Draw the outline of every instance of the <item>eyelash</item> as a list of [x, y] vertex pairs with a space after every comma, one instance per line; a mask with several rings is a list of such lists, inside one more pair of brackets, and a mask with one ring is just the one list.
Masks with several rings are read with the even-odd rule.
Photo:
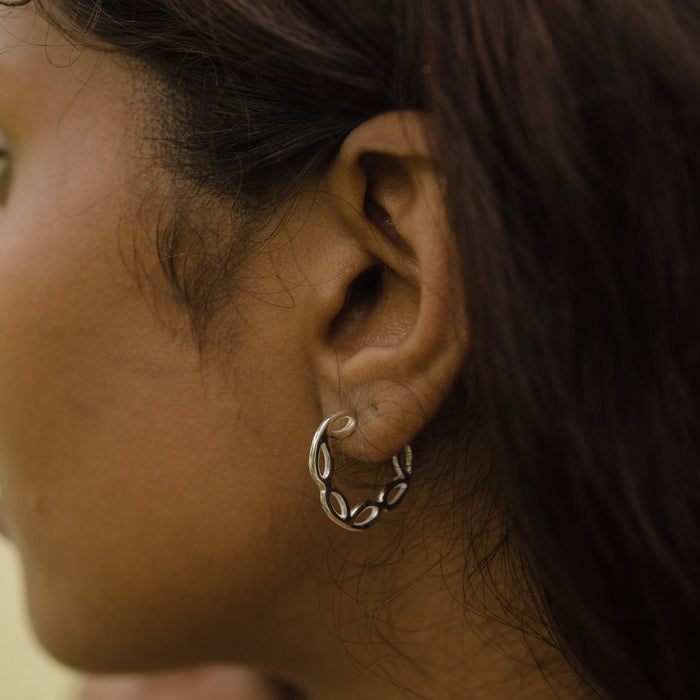
[[10, 155], [8, 151], [0, 145], [0, 207], [4, 204], [6, 199], [9, 182], [9, 178], [11, 167]]

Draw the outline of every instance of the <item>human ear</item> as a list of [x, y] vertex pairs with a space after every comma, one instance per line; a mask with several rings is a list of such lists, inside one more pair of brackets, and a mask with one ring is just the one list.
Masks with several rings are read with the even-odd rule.
[[430, 422], [445, 401], [461, 371], [467, 350], [467, 328], [461, 268], [456, 240], [447, 223], [439, 177], [428, 146], [429, 120], [418, 112], [389, 112], [362, 124], [348, 136], [318, 189], [329, 203], [324, 234], [337, 238], [332, 255], [313, 256], [313, 267], [324, 270], [313, 296], [319, 322], [312, 347], [321, 411], [326, 416], [340, 409], [354, 412], [358, 429], [342, 443], [343, 452], [363, 461], [379, 462], [402, 450]]

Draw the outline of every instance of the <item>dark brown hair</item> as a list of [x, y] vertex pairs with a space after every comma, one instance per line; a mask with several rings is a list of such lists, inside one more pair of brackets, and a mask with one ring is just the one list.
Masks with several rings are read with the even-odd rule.
[[[319, 170], [357, 124], [385, 110], [415, 108], [430, 111], [436, 128], [435, 155], [446, 178], [448, 212], [463, 253], [475, 382], [465, 390], [481, 402], [499, 479], [545, 615], [564, 650], [579, 662], [594, 686], [611, 699], [695, 699], [700, 688], [700, 137], [700, 6], [692, 0], [348, 0], [344, 2], [251, 0], [65, 0], [42, 5], [58, 22], [133, 57], [156, 72], [169, 93], [160, 115], [169, 167], [212, 196], [231, 196], [260, 209], [285, 199]], [[169, 270], [196, 314], [203, 301]]]

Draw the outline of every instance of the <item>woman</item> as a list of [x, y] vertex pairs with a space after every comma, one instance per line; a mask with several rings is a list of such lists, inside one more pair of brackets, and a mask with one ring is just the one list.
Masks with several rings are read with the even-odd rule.
[[0, 474], [8, 531], [22, 555], [31, 620], [43, 645], [61, 661], [93, 672], [146, 671], [207, 663], [237, 663], [283, 680], [311, 698], [696, 698], [700, 575], [700, 364], [698, 192], [700, 153], [700, 8], [694, 1], [446, 0], [441, 2], [220, 0], [64, 1], [30, 3], [3, 13], [0, 61], [0, 118], [4, 139], [0, 316]]

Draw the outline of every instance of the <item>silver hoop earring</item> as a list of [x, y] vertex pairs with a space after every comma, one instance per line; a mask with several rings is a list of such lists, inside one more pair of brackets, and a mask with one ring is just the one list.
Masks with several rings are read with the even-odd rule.
[[[373, 525], [384, 510], [391, 510], [400, 503], [409, 487], [412, 470], [412, 450], [410, 445], [404, 447], [401, 453], [392, 457], [395, 475], [381, 490], [376, 500], [366, 500], [351, 508], [347, 499], [332, 483], [335, 468], [335, 464], [329, 445], [329, 437], [337, 439], [349, 436], [355, 429], [357, 424], [353, 417], [343, 412], [339, 412], [331, 415], [322, 422], [313, 438], [309, 456], [309, 468], [311, 476], [319, 488], [322, 508], [331, 520], [345, 529], [353, 531], [364, 530]], [[334, 436], [327, 434], [332, 423], [345, 419], [345, 424], [333, 430]]]

